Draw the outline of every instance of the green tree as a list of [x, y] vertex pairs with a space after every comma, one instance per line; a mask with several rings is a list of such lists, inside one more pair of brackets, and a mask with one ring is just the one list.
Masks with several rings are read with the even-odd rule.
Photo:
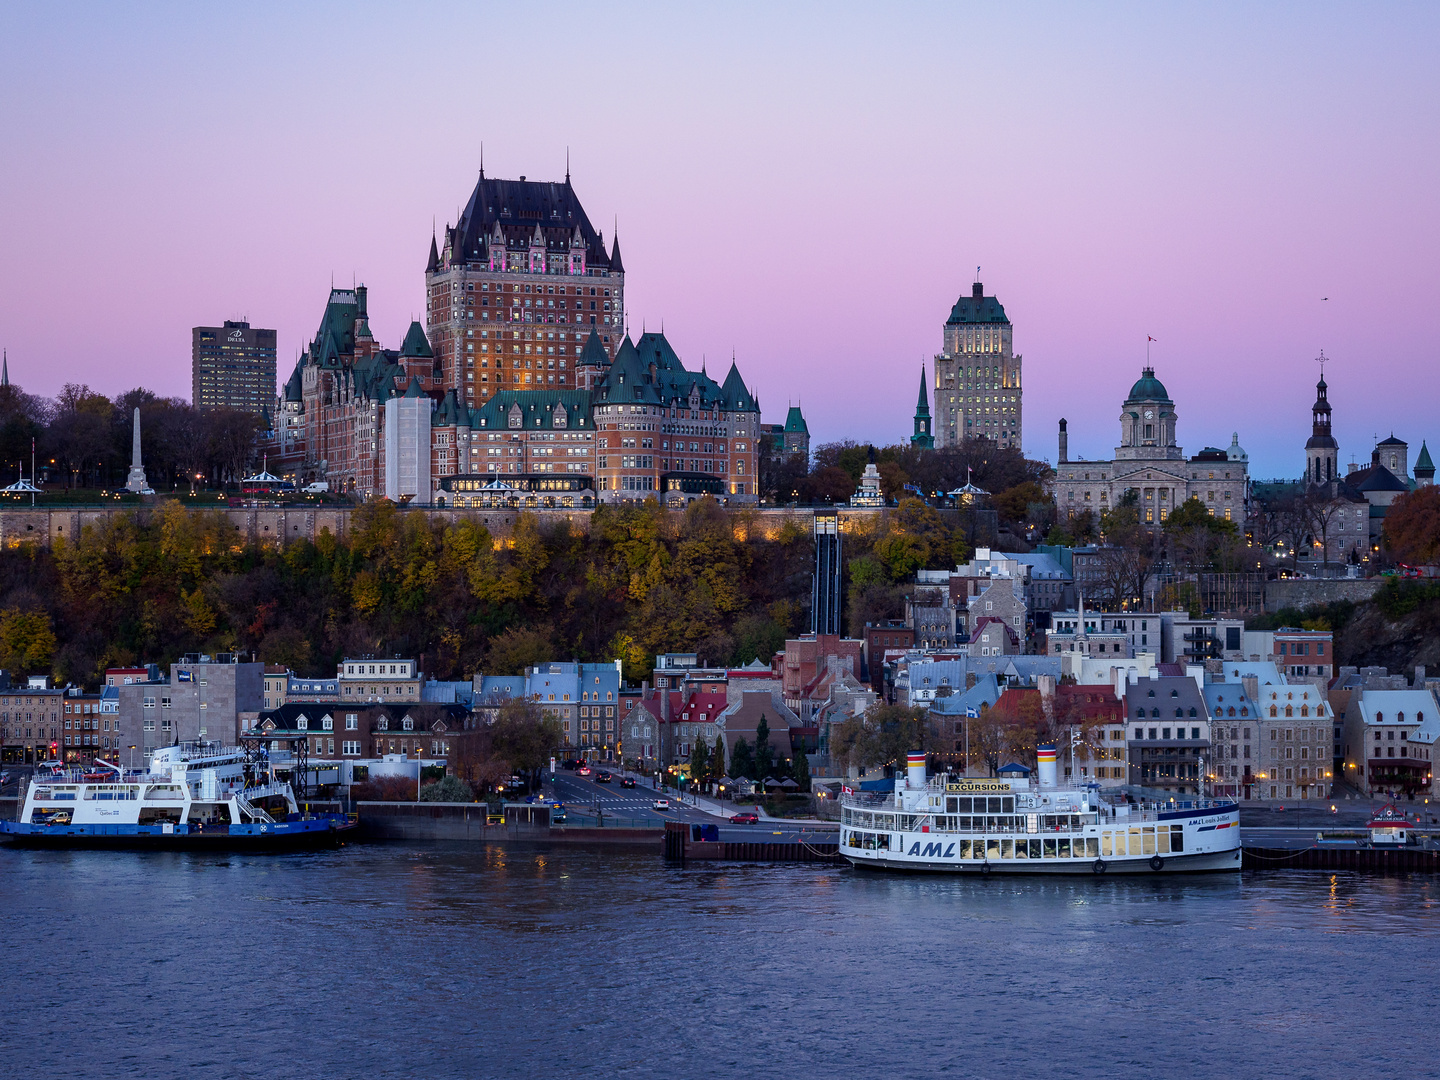
[[469, 785], [456, 776], [446, 776], [438, 781], [421, 787], [419, 797], [421, 802], [474, 802], [474, 795]]
[[707, 743], [701, 738], [697, 738], [693, 745], [689, 761], [691, 779], [698, 785], [704, 785], [708, 778], [709, 763]]
[[755, 780], [755, 763], [749, 743], [741, 736], [737, 741], [731, 756], [730, 769], [730, 775], [734, 778], [748, 777]]
[[727, 775], [726, 764], [725, 743], [723, 734], [717, 734], [716, 739], [710, 758], [710, 771], [713, 778], [718, 779]]
[[544, 711], [539, 704], [531, 700], [516, 698], [505, 702], [497, 712], [496, 718], [489, 730], [492, 751], [495, 757], [508, 763], [513, 772], [530, 774], [532, 778], [547, 764], [550, 756], [562, 743], [562, 731], [559, 721]]
[[809, 791], [811, 787], [811, 780], [807, 756], [802, 750], [795, 754], [793, 765], [793, 776], [801, 791]]
[[763, 780], [772, 775], [775, 767], [774, 752], [769, 739], [769, 726], [763, 712], [756, 726], [756, 740], [754, 749], [752, 779]]
[[9, 608], [0, 613], [0, 666], [15, 673], [49, 672], [57, 643], [49, 615], [42, 610], [21, 611], [17, 608]]

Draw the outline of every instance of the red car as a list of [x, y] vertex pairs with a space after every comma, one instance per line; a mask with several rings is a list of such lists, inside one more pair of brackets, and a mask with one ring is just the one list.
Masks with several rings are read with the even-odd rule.
[[741, 813], [731, 816], [729, 820], [732, 824], [743, 825], [749, 825], [758, 824], [759, 820], [758, 815], [754, 813]]

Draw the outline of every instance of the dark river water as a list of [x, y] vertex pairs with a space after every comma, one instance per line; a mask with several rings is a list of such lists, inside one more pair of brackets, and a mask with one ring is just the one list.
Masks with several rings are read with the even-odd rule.
[[669, 1077], [810, 1076], [963, 1077], [1432, 1077], [1440, 1075], [1440, 881], [1304, 874], [1190, 879], [965, 879], [876, 876], [833, 867], [742, 865], [679, 870], [643, 854], [488, 848], [354, 846], [315, 855], [239, 856], [0, 851], [0, 1071], [21, 1080], [85, 1077]]

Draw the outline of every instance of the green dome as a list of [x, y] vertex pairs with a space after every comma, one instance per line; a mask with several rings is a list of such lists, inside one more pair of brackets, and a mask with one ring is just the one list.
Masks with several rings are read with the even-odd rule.
[[1132, 387], [1127, 400], [1132, 401], [1157, 401], [1171, 403], [1168, 393], [1162, 383], [1155, 378], [1153, 368], [1146, 367], [1142, 371], [1142, 377]]

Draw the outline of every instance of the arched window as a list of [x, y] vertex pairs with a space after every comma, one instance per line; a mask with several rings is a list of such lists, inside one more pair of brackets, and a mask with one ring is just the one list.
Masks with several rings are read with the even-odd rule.
[[1188, 715], [1193, 718], [1197, 716], [1196, 707], [1190, 707]]
[[1184, 716], [1183, 710], [1180, 706], [1175, 709], [1175, 716], [1178, 718]]
[[1375, 714], [1375, 721], [1378, 723], [1383, 722], [1383, 712], [1377, 711]]
[[1160, 714], [1158, 708], [1154, 708], [1156, 709], [1152, 709], [1152, 718], [1159, 718]]
[[1397, 713], [1396, 721], [1400, 723], [1404, 723], [1404, 717], [1403, 710]]

